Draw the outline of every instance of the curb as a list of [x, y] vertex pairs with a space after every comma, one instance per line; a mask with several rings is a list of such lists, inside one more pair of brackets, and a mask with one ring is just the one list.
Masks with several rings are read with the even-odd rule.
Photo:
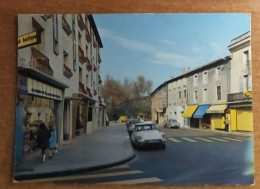
[[14, 176], [13, 178], [14, 182], [20, 182], [30, 180], [36, 179], [46, 178], [53, 177], [58, 177], [65, 176], [78, 173], [84, 173], [94, 171], [111, 167], [120, 165], [125, 163], [135, 158], [135, 152], [133, 155], [125, 159], [110, 163], [102, 165], [95, 166], [82, 168], [76, 169], [72, 169], [68, 170], [60, 171], [45, 173], [27, 174], [23, 174]]

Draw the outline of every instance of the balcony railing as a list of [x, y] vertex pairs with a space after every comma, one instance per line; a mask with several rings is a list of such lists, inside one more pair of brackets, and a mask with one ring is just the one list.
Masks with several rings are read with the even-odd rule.
[[73, 32], [72, 31], [69, 25], [64, 17], [62, 15], [62, 26], [65, 32], [69, 35]]
[[83, 83], [81, 82], [79, 82], [79, 92], [81, 92], [87, 95], [87, 91], [86, 91]]
[[100, 75], [98, 75], [98, 83], [101, 84], [102, 82]]
[[89, 88], [87, 86], [87, 94], [90, 95], [88, 96], [92, 98], [92, 94]]
[[45, 14], [41, 15], [41, 16], [45, 21], [51, 18], [52, 18], [53, 15], [51, 14]]
[[228, 96], [228, 102], [232, 102], [245, 101], [252, 100], [252, 98], [251, 97], [247, 97], [243, 95], [243, 92], [238, 93], [228, 94], [227, 98]]
[[83, 65], [86, 61], [86, 59], [84, 55], [84, 52], [80, 46], [78, 46], [78, 56], [79, 60]]
[[97, 46], [97, 44], [95, 40], [93, 40], [93, 45], [95, 49]]
[[53, 71], [51, 67], [50, 66], [48, 57], [47, 57], [35, 48], [33, 47], [31, 48], [32, 52], [32, 57], [33, 63], [32, 67], [37, 69], [46, 74], [50, 76], [53, 76]]
[[97, 68], [94, 64], [93, 71], [95, 71], [96, 73], [97, 69]]
[[91, 41], [91, 36], [87, 27], [86, 28], [86, 39], [89, 44]]
[[92, 70], [92, 66], [88, 57], [86, 57], [86, 68], [89, 72], [90, 71]]
[[64, 64], [63, 74], [67, 77], [69, 78], [72, 77], [73, 74], [70, 68]]
[[84, 30], [85, 29], [85, 25], [82, 17], [79, 13], [77, 17], [78, 19], [78, 24], [81, 30]]
[[244, 65], [243, 70], [243, 74], [244, 76], [253, 74], [251, 72], [251, 61], [249, 60], [247, 60]]

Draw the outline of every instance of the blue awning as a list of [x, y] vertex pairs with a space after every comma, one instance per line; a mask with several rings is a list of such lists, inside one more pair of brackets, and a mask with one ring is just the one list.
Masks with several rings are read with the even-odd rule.
[[196, 111], [193, 115], [193, 118], [203, 118], [203, 117], [207, 110], [210, 106], [211, 105], [199, 105], [199, 106]]

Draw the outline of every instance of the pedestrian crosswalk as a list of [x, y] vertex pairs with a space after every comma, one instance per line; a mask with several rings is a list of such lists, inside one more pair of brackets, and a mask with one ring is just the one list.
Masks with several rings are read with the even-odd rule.
[[216, 142], [241, 142], [250, 141], [254, 140], [250, 137], [241, 138], [237, 137], [226, 137], [222, 136], [224, 137], [168, 137], [167, 140], [172, 142], [174, 143], [191, 142], [189, 143], [205, 142], [209, 143]]
[[164, 181], [162, 179], [155, 177], [146, 177], [144, 172], [140, 170], [131, 170], [130, 166], [126, 164], [122, 164], [124, 165], [115, 166], [110, 168], [102, 169], [103, 170], [88, 173], [79, 175], [66, 176], [58, 177], [45, 178], [37, 179], [33, 179], [29, 181], [22, 181], [25, 182], [60, 182], [79, 183], [100, 184], [104, 185], [107, 184], [111, 185], [112, 184], [130, 185], [141, 184], [147, 184], [160, 182]]

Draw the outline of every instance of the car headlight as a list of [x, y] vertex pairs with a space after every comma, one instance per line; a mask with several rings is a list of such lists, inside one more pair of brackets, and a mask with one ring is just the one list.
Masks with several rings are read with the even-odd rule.
[[142, 137], [141, 136], [137, 136], [137, 140], [140, 141], [142, 140]]
[[162, 136], [163, 139], [166, 139], [166, 135], [164, 133]]

